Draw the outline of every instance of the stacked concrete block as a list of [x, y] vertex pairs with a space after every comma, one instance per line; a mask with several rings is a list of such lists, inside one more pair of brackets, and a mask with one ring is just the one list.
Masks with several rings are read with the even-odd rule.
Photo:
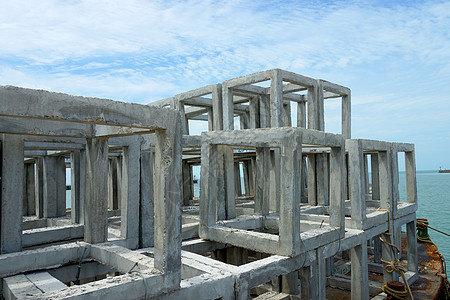
[[[79, 97], [12, 87], [1, 87], [0, 91], [1, 113], [0, 132], [2, 132], [2, 172], [1, 248], [2, 254], [21, 251], [25, 239], [22, 233], [24, 158], [24, 144], [30, 141], [49, 142], [76, 139], [84, 139], [85, 150], [84, 167], [85, 178], [83, 212], [78, 215], [83, 217], [84, 240], [90, 244], [104, 243], [108, 240], [107, 198], [108, 166], [108, 153], [109, 141], [125, 135], [141, 135], [155, 133], [155, 154], [154, 199], [144, 199], [153, 203], [156, 212], [154, 220], [154, 257], [139, 275], [152, 293], [161, 293], [179, 288], [181, 277], [181, 192], [181, 125], [179, 112], [139, 105], [100, 99]], [[137, 247], [137, 239], [139, 227], [139, 200], [134, 189], [122, 189], [122, 221], [121, 232], [130, 248]], [[136, 147], [136, 137], [126, 141], [126, 154], [133, 153], [125, 156], [126, 166], [123, 174], [128, 177], [127, 183], [139, 184], [130, 169], [139, 168], [139, 163], [133, 162], [135, 151], [139, 156], [140, 144]], [[31, 250], [13, 254], [14, 259], [6, 255], [1, 256], [3, 262], [8, 268], [1, 267], [2, 271], [13, 268], [9, 273], [2, 274], [2, 278], [28, 271], [14, 265], [14, 260], [25, 259]], [[83, 287], [74, 287], [66, 294], [49, 295], [53, 297], [69, 297], [86, 295]], [[114, 295], [118, 289], [110, 288], [93, 292], [103, 295]], [[41, 262], [34, 257], [26, 268], [46, 268], [47, 265], [35, 266]], [[56, 246], [52, 254], [56, 259], [60, 259], [64, 247]], [[108, 249], [107, 257], [116, 255], [123, 250]], [[102, 258], [91, 253], [91, 257], [102, 262]], [[102, 263], [114, 267], [114, 260]], [[136, 283], [132, 283], [128, 288], [136, 290]], [[125, 283], [118, 295], [124, 295]], [[118, 273], [126, 273], [122, 267]], [[65, 262], [55, 262], [50, 265], [60, 264]], [[139, 292], [148, 293], [147, 289]], [[54, 210], [58, 213], [58, 206]]]

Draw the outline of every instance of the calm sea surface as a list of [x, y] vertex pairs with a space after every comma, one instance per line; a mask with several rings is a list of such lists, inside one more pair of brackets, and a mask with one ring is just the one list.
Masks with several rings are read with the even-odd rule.
[[[418, 201], [418, 205], [417, 218], [425, 218], [429, 220], [429, 225], [450, 234], [450, 174], [441, 173], [441, 174], [436, 171], [417, 171], [416, 174]], [[439, 250], [446, 260], [449, 267], [447, 270], [447, 275], [450, 276], [450, 237], [429, 229], [430, 239], [437, 245]], [[400, 196], [401, 200], [405, 201], [405, 172], [400, 172], [399, 177], [400, 182], [399, 184]]]
[[[429, 220], [430, 226], [434, 227], [445, 232], [450, 233], [450, 174], [440, 174], [435, 171], [417, 171], [416, 175], [419, 207], [417, 214], [417, 218], [425, 218]], [[448, 262], [449, 267], [446, 274], [450, 276], [450, 237], [444, 235], [433, 230], [429, 230], [430, 237], [435, 243]], [[405, 201], [406, 188], [405, 187], [405, 173], [400, 171], [399, 178], [399, 188], [401, 201]], [[199, 197], [199, 184], [194, 184], [194, 196]], [[70, 207], [70, 191], [67, 191], [67, 207]], [[199, 179], [199, 170], [194, 170], [195, 177]], [[70, 184], [70, 178], [67, 183]]]

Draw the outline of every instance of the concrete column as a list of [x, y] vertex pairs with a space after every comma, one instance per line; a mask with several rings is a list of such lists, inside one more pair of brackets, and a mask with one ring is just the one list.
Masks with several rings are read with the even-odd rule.
[[247, 164], [248, 175], [249, 185], [249, 194], [250, 196], [254, 196], [255, 194], [255, 179], [256, 173], [255, 175], [256, 165], [256, 157], [251, 157]]
[[226, 263], [238, 266], [245, 264], [248, 262], [248, 250], [244, 248], [236, 247], [230, 247], [226, 249]]
[[181, 168], [182, 152], [182, 138], [179, 118], [167, 122], [171, 126], [166, 130], [157, 130], [155, 134], [155, 175], [154, 186], [155, 190], [154, 197], [155, 212], [154, 227], [154, 245], [155, 267], [165, 273], [164, 280], [167, 286], [174, 288], [179, 287], [181, 279], [181, 241], [182, 243], [181, 228], [182, 198], [181, 190], [182, 188], [182, 172]]
[[297, 105], [297, 127], [307, 128], [306, 127], [306, 102], [298, 102]]
[[271, 211], [280, 212], [280, 199], [281, 195], [280, 182], [281, 178], [280, 177], [280, 150], [277, 148], [270, 151], [270, 196], [269, 207]]
[[307, 157], [308, 166], [307, 170], [308, 172], [307, 179], [308, 197], [308, 201], [309, 205], [315, 206], [317, 205], [316, 188], [316, 165], [315, 163], [316, 159], [316, 155], [314, 154], [308, 154]]
[[283, 175], [281, 179], [281, 191], [279, 216], [279, 243], [280, 247], [286, 253], [279, 253], [282, 255], [294, 256], [299, 254], [300, 250], [300, 197], [298, 196], [300, 192], [302, 154], [302, 140], [300, 135], [290, 135], [282, 140], [282, 147], [280, 152], [281, 158], [280, 171]]
[[23, 187], [24, 167], [23, 163], [24, 159], [23, 140], [21, 136], [2, 134], [0, 142], [0, 181], [1, 185], [0, 200], [1, 205], [0, 214], [0, 254], [22, 251], [22, 225]]
[[410, 152], [405, 152], [405, 162], [406, 184], [406, 194], [407, 202], [410, 203], [417, 203], [417, 191], [416, 176], [415, 153], [414, 151]]
[[363, 155], [364, 159], [364, 178], [365, 190], [365, 194], [368, 194], [369, 192], [369, 176], [368, 159], [368, 155], [366, 154]]
[[281, 288], [280, 292], [292, 295], [298, 295], [300, 292], [299, 286], [298, 271], [295, 271], [288, 274], [284, 275], [281, 276]]
[[[214, 151], [218, 151], [214, 155], [216, 159], [213, 164], [215, 166], [212, 173], [207, 172], [205, 176], [216, 176], [216, 181], [214, 181], [217, 191], [217, 220], [225, 220], [227, 217], [226, 206], [226, 199], [227, 199], [226, 195], [227, 191], [226, 186], [225, 172], [224, 151], [224, 146], [218, 145], [217, 147], [213, 147]], [[202, 192], [203, 186], [202, 182], [204, 177], [203, 172], [203, 165], [204, 155], [202, 151], [202, 159], [201, 180], [200, 178], [201, 183], [201, 187], [202, 187], [200, 192]]]
[[216, 84], [212, 90], [212, 103], [213, 123], [214, 125], [213, 130], [222, 130], [223, 126], [223, 110], [222, 89], [222, 85], [220, 84]]
[[389, 211], [390, 213], [389, 215], [392, 219], [392, 194], [391, 169], [389, 160], [391, 155], [387, 152], [379, 152], [378, 156], [379, 162], [379, 175], [380, 197], [380, 207]]
[[342, 133], [346, 139], [350, 139], [351, 137], [351, 94], [342, 97]]
[[127, 246], [132, 249], [137, 249], [139, 242], [139, 218], [137, 217], [139, 214], [140, 190], [140, 136], [131, 136], [126, 138], [128, 146], [123, 149], [122, 187], [121, 192], [121, 236], [127, 240]]
[[214, 128], [214, 118], [213, 111], [212, 107], [208, 107], [207, 109], [208, 121], [208, 131], [212, 131]]
[[318, 205], [327, 206], [329, 205], [329, 200], [328, 171], [327, 154], [316, 154], [316, 191], [317, 203]]
[[257, 214], [268, 215], [269, 211], [270, 183], [269, 184], [270, 174], [270, 148], [256, 148], [256, 188], [254, 200], [255, 202], [255, 213]]
[[324, 108], [324, 94], [323, 85], [321, 80], [317, 80], [317, 88], [316, 86], [317, 94], [317, 112], [318, 126], [317, 130], [324, 131], [325, 131]]
[[36, 215], [39, 219], [44, 217], [44, 159], [43, 157], [39, 157], [36, 161], [36, 179], [35, 192], [36, 206], [35, 204], [36, 210]]
[[406, 224], [407, 238], [407, 253], [408, 269], [409, 271], [418, 272], [418, 262], [417, 241], [416, 224], [416, 220], [413, 221]]
[[233, 93], [232, 89], [230, 89], [224, 86], [222, 90], [222, 104], [223, 114], [223, 130], [233, 130], [234, 128], [234, 108], [233, 97]]
[[235, 162], [233, 163], [234, 167], [234, 178], [235, 192], [235, 196], [238, 197], [243, 195], [241, 183], [240, 162]]
[[330, 220], [330, 225], [340, 228], [340, 232], [341, 238], [344, 238], [345, 232], [345, 218], [344, 197], [344, 193], [343, 180], [344, 176], [343, 172], [344, 158], [345, 153], [344, 149], [332, 147], [330, 154]]
[[349, 166], [349, 193], [351, 204], [351, 219], [352, 227], [358, 229], [363, 229], [363, 224], [366, 218], [365, 205], [364, 163], [364, 159], [361, 142], [360, 140], [347, 140], [346, 145], [348, 150]]
[[71, 152], [71, 215], [72, 223], [84, 224], [84, 209], [86, 192], [85, 188], [86, 180], [86, 152], [78, 150]]
[[271, 127], [271, 122], [270, 103], [270, 99], [268, 95], [262, 95], [260, 96], [259, 97], [259, 109], [260, 117], [259, 115], [260, 121], [260, 128], [266, 128]]
[[326, 273], [326, 267], [325, 258], [321, 249], [317, 249], [316, 251], [317, 261], [316, 260], [317, 266], [317, 275], [318, 297], [314, 299], [326, 300], [326, 288], [327, 284]]
[[373, 238], [374, 254], [374, 262], [377, 263], [381, 263], [382, 251], [382, 247], [381, 242], [378, 236], [377, 236]]
[[303, 156], [302, 159], [302, 166], [301, 185], [301, 203], [308, 203], [307, 184], [308, 177], [307, 174], [307, 161], [306, 156]]
[[66, 191], [65, 168], [65, 164], [64, 157], [54, 156], [45, 156], [43, 164], [43, 214], [44, 218], [60, 217], [65, 216], [66, 210]]
[[154, 153], [150, 150], [141, 151], [141, 161], [140, 166], [141, 170], [140, 189], [140, 213], [139, 248], [153, 247], [154, 243], [154, 190], [153, 180], [154, 176]]
[[369, 290], [368, 269], [368, 265], [367, 242], [363, 240], [362, 244], [355, 247], [351, 249], [351, 299], [369, 299]]
[[32, 163], [26, 163], [24, 167], [24, 191], [23, 214], [26, 216], [30, 216], [35, 214], [36, 207], [35, 202], [35, 166], [34, 162]]
[[85, 191], [86, 189], [84, 216], [85, 217], [84, 228], [84, 240], [89, 243], [101, 243], [107, 241], [107, 230], [108, 226], [107, 217], [107, 181], [108, 159], [108, 138], [88, 138], [86, 145], [86, 174]]
[[318, 294], [319, 290], [318, 283], [318, 276], [317, 259], [311, 262], [311, 266], [304, 267], [299, 270], [300, 285], [301, 285], [300, 291], [301, 295], [301, 299], [318, 299], [319, 295]]
[[249, 101], [249, 128], [251, 129], [260, 128], [260, 120], [259, 105], [259, 101], [258, 97], [251, 97]]
[[233, 148], [229, 146], [223, 146], [222, 148], [224, 160], [224, 168], [225, 188], [226, 194], [225, 192], [226, 215], [226, 219], [232, 219], [236, 217], [236, 202], [235, 198], [236, 193], [235, 188], [235, 183], [236, 177], [234, 167], [234, 157]]
[[379, 170], [378, 153], [372, 153], [371, 156], [371, 163], [372, 191], [372, 200], [379, 200], [380, 198], [380, 193], [379, 174]]
[[185, 113], [185, 106], [183, 102], [180, 102], [177, 98], [174, 102], [175, 109], [179, 110], [181, 112], [182, 120], [182, 134], [187, 135], [189, 135], [189, 123]]
[[287, 127], [292, 127], [292, 122], [291, 109], [290, 102], [283, 104], [282, 113], [282, 124], [284, 127], [289, 126]]
[[398, 152], [394, 149], [392, 149], [391, 154], [391, 163], [392, 185], [392, 211], [393, 219], [397, 214], [397, 207], [399, 200], [400, 202], [399, 195], [399, 191], [398, 187], [399, 183], [399, 179], [398, 158]]
[[275, 70], [273, 75], [271, 76], [270, 97], [270, 107], [271, 127], [282, 127], [283, 125], [282, 111], [283, 107], [282, 84], [282, 79], [281, 75], [280, 70]]
[[192, 169], [190, 165], [188, 164], [186, 160], [185, 159], [182, 163], [183, 184], [183, 204], [186, 206], [190, 205], [190, 201], [193, 197], [193, 184]]

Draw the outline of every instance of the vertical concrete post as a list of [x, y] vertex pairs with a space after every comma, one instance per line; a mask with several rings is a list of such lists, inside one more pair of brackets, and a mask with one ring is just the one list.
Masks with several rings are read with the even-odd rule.
[[229, 146], [222, 146], [221, 148], [223, 152], [225, 187], [225, 191], [226, 219], [232, 219], [236, 217], [236, 201], [235, 180], [237, 179], [235, 175], [234, 164], [234, 157], [233, 148]]
[[234, 128], [234, 110], [233, 95], [233, 90], [225, 86], [223, 86], [222, 91], [222, 96], [223, 124], [223, 130], [233, 130]]
[[242, 196], [243, 194], [241, 182], [240, 161], [237, 161], [233, 163], [234, 167], [234, 177], [235, 195], [237, 197]]
[[415, 157], [415, 153], [416, 152], [413, 151], [409, 152], [405, 152], [405, 163], [406, 185], [406, 194], [407, 202], [410, 203], [417, 203], [417, 193], [416, 174]]
[[364, 179], [365, 191], [364, 189], [365, 194], [368, 194], [369, 192], [369, 169], [368, 160], [368, 156], [367, 154], [363, 154], [364, 160]]
[[285, 103], [283, 103], [282, 112], [282, 123], [284, 127], [292, 127], [292, 123], [291, 108], [291, 103], [289, 102]]
[[181, 279], [181, 238], [182, 188], [182, 172], [181, 168], [182, 152], [182, 138], [180, 122], [180, 118], [174, 118], [170, 127], [165, 130], [157, 130], [155, 136], [155, 179], [154, 183], [155, 187], [154, 202], [155, 211], [154, 228], [154, 243], [155, 267], [165, 273], [164, 280], [167, 286], [174, 288], [179, 287]]
[[308, 154], [307, 156], [308, 170], [307, 168], [308, 173], [307, 178], [308, 200], [308, 204], [314, 206], [318, 205], [317, 204], [316, 189], [316, 165], [315, 167], [316, 155], [314, 154]]
[[399, 195], [399, 191], [398, 187], [399, 183], [399, 179], [398, 158], [398, 152], [396, 149], [395, 145], [392, 145], [391, 150], [391, 168], [392, 182], [391, 180], [392, 188], [392, 215], [395, 216], [397, 215], [397, 207], [399, 200], [400, 202]]
[[216, 209], [218, 214], [219, 208], [215, 206], [218, 205], [218, 199], [213, 198], [217, 195], [218, 187], [217, 182], [218, 180], [217, 171], [218, 161], [217, 162], [218, 154], [218, 145], [211, 145], [207, 143], [203, 143], [201, 147], [201, 174], [200, 205], [200, 211], [199, 234], [201, 238], [206, 236], [207, 227], [215, 224], [216, 220]]
[[259, 105], [259, 101], [258, 97], [251, 97], [249, 101], [249, 128], [251, 129], [260, 128], [260, 120]]
[[379, 200], [380, 198], [380, 191], [379, 174], [379, 170], [378, 153], [372, 153], [371, 156], [371, 163], [372, 191], [372, 200]]
[[271, 127], [271, 121], [270, 110], [271, 106], [270, 103], [270, 99], [268, 95], [260, 95], [259, 98], [259, 102], [260, 124], [260, 128], [266, 128]]
[[270, 99], [270, 109], [271, 127], [282, 127], [283, 125], [282, 113], [283, 107], [283, 98], [282, 93], [283, 89], [282, 84], [282, 78], [280, 70], [276, 69], [277, 70], [273, 70], [273, 74], [271, 74]]
[[185, 159], [182, 163], [183, 186], [183, 205], [188, 206], [190, 203], [190, 201], [193, 197], [193, 188], [192, 169], [191, 167]]
[[85, 192], [86, 190], [84, 213], [85, 220], [84, 225], [84, 240], [89, 243], [101, 243], [107, 241], [107, 230], [108, 226], [107, 217], [107, 181], [108, 159], [108, 138], [88, 138], [86, 145], [86, 171]]
[[270, 183], [269, 184], [270, 174], [270, 148], [256, 148], [256, 188], [254, 200], [255, 202], [255, 214], [268, 215], [269, 211]]
[[214, 118], [213, 111], [212, 107], [208, 107], [207, 109], [208, 123], [208, 131], [210, 131], [214, 130]]
[[127, 240], [127, 246], [132, 249], [136, 249], [138, 247], [139, 239], [139, 218], [136, 217], [139, 215], [140, 189], [140, 136], [131, 136], [126, 138], [128, 146], [123, 149], [122, 187], [121, 192], [121, 236]]
[[377, 263], [381, 263], [382, 251], [382, 247], [381, 242], [378, 236], [377, 236], [373, 238], [374, 254], [374, 262]]
[[353, 228], [359, 229], [363, 229], [363, 224], [366, 218], [365, 207], [365, 200], [364, 167], [364, 159], [361, 142], [360, 140], [347, 140], [346, 145], [348, 150], [349, 168], [349, 195], [351, 203], [351, 223]]
[[222, 130], [223, 128], [223, 110], [222, 89], [222, 85], [220, 84], [216, 84], [212, 90], [212, 105], [213, 121], [214, 127], [213, 125], [213, 130]]
[[351, 249], [351, 299], [369, 299], [369, 290], [368, 267], [367, 241], [363, 240], [361, 244], [356, 246]]
[[34, 162], [32, 163], [27, 163], [26, 162], [24, 171], [25, 173], [24, 180], [25, 184], [24, 191], [24, 215], [26, 215], [30, 216], [35, 214], [36, 207], [35, 206], [35, 166]]
[[340, 228], [340, 234], [341, 238], [344, 238], [345, 232], [345, 218], [344, 195], [344, 183], [343, 179], [344, 177], [343, 170], [345, 150], [343, 148], [333, 147], [332, 146], [330, 154], [330, 225], [335, 226]]
[[139, 248], [153, 247], [154, 243], [154, 196], [153, 198], [154, 190], [153, 180], [154, 176], [154, 153], [150, 150], [143, 150], [141, 153], [140, 169], [141, 167], [140, 192], [140, 219], [139, 241], [140, 239]]
[[316, 154], [316, 191], [317, 203], [318, 205], [327, 206], [329, 205], [329, 188], [328, 171], [327, 154]]
[[280, 177], [280, 149], [276, 148], [270, 151], [270, 200], [269, 204], [270, 210], [278, 212], [280, 211], [280, 203], [281, 191], [280, 186], [281, 188], [280, 182], [281, 178]]
[[184, 102], [180, 101], [178, 100], [180, 99], [175, 99], [174, 101], [174, 105], [175, 109], [181, 112], [182, 124], [182, 134], [187, 135], [189, 135], [189, 122], [187, 118], [186, 117], [185, 110], [185, 106]]
[[251, 189], [249, 185], [250, 185], [249, 162], [247, 159], [242, 161], [243, 180], [244, 186], [244, 194], [247, 196], [253, 195], [250, 191]]
[[317, 261], [316, 259], [317, 267], [317, 274], [318, 296], [318, 297], [314, 299], [326, 300], [326, 288], [327, 284], [326, 271], [326, 267], [325, 258], [323, 254], [323, 250], [319, 248], [319, 249], [316, 250]]
[[297, 127], [307, 128], [306, 127], [306, 102], [304, 101], [302, 102], [298, 102], [297, 105]]
[[408, 269], [409, 271], [418, 272], [418, 262], [417, 241], [416, 224], [416, 220], [413, 220], [413, 221], [406, 224], [407, 242], [407, 253]]
[[350, 139], [351, 137], [351, 95], [349, 94], [347, 95], [342, 97], [342, 133], [346, 139]]
[[282, 145], [280, 153], [281, 157], [280, 171], [283, 175], [281, 179], [281, 189], [279, 229], [279, 240], [280, 248], [287, 252], [280, 255], [286, 255], [293, 256], [299, 254], [300, 250], [300, 190], [302, 154], [302, 138], [301, 134], [291, 134], [282, 139]]
[[65, 215], [66, 207], [66, 193], [65, 170], [65, 164], [64, 157], [56, 156], [44, 156], [43, 183], [43, 192], [44, 218], [60, 217]]
[[86, 175], [86, 152], [78, 150], [71, 152], [71, 215], [72, 223], [84, 224], [84, 210], [86, 190], [85, 191]]
[[21, 136], [2, 134], [0, 144], [0, 172], [1, 188], [0, 201], [1, 205], [0, 210], [0, 254], [22, 251], [22, 223], [23, 187], [24, 167], [23, 163], [24, 159], [23, 140]]
[[36, 210], [36, 215], [39, 219], [44, 217], [44, 170], [44, 159], [43, 157], [39, 157], [36, 161], [36, 184], [35, 188]]

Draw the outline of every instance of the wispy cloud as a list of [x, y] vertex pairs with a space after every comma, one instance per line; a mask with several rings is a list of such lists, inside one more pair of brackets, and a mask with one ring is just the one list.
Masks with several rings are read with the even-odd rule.
[[[353, 128], [364, 137], [374, 138], [380, 136], [375, 133], [389, 131], [400, 137], [417, 126], [412, 119], [420, 115], [423, 123], [430, 124], [448, 108], [450, 89], [450, 5], [449, 1], [255, 1], [212, 1], [188, 0], [184, 1], [112, 0], [107, 1], [81, 0], [48, 0], [36, 1], [0, 1], [0, 83], [145, 103], [201, 86], [265, 69], [278, 67], [316, 78], [322, 78], [351, 87], [353, 91]], [[366, 120], [371, 120], [375, 123], [369, 126]]]

